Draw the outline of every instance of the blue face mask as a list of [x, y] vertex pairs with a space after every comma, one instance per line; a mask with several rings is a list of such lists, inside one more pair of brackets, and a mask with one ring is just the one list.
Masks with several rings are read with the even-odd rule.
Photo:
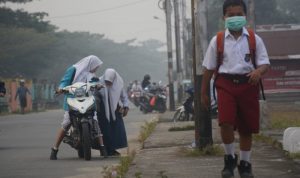
[[246, 17], [244, 16], [235, 16], [231, 17], [227, 17], [225, 20], [225, 28], [229, 28], [227, 29], [234, 31], [238, 31], [242, 29], [247, 23]]

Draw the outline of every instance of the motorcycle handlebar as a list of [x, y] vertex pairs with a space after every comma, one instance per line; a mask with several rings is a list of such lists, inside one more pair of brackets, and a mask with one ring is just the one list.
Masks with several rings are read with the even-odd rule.
[[54, 91], [54, 95], [57, 96], [59, 96], [61, 94], [66, 94], [70, 92], [68, 90], [58, 89]]
[[[56, 89], [54, 92], [55, 96], [59, 96], [61, 94], [66, 94], [70, 93], [69, 90], [63, 89]], [[96, 86], [92, 86], [90, 89], [91, 91], [96, 90], [101, 90], [101, 89], [106, 87], [103, 85], [94, 85]]]

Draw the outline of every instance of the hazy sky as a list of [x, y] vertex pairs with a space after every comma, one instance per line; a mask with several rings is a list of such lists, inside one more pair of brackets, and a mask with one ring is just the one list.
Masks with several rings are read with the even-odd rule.
[[[165, 16], [164, 11], [158, 8], [158, 0], [36, 0], [26, 4], [21, 4], [13, 7], [22, 8], [30, 12], [46, 12], [50, 14], [45, 20], [50, 20], [52, 24], [58, 26], [61, 30], [66, 29], [70, 31], [88, 31], [94, 33], [104, 34], [109, 38], [119, 42], [134, 38], [136, 38], [141, 41], [153, 38], [164, 42], [166, 41], [165, 22], [164, 24]], [[153, 16], [158, 16], [161, 20], [154, 19]]]

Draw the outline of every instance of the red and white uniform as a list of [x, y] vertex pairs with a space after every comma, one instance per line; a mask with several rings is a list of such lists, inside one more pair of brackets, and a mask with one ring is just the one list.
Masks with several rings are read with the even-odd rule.
[[[259, 87], [248, 83], [240, 83], [238, 84], [231, 81], [221, 75], [216, 79], [216, 86], [218, 98], [219, 124], [225, 123], [230, 124], [236, 127], [240, 132], [253, 133], [257, 133], [259, 130], [259, 105], [258, 101], [259, 97]], [[233, 35], [231, 35], [228, 29], [225, 31], [223, 61], [218, 72], [219, 74], [233, 74], [244, 75], [249, 73], [254, 70], [253, 62], [248, 57], [250, 53], [249, 49], [248, 38], [249, 34], [246, 28], [243, 28], [242, 35], [236, 40]], [[215, 35], [212, 39], [209, 45], [202, 66], [209, 70], [215, 70], [217, 66], [217, 39]], [[259, 36], [255, 35], [256, 41], [256, 63], [258, 67], [265, 64], [270, 64], [267, 52], [264, 44], [262, 40]]]

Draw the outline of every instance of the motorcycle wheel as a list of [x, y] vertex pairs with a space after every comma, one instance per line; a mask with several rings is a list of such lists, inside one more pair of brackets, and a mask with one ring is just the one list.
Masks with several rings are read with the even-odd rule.
[[143, 114], [147, 114], [148, 112], [145, 107], [144, 109], [141, 105], [140, 107], [140, 111], [144, 112], [143, 113]]
[[164, 113], [165, 112], [167, 108], [166, 109], [166, 104], [163, 102], [159, 102], [157, 103], [158, 107], [157, 105], [158, 111], [160, 113]]
[[178, 121], [185, 121], [186, 117], [184, 112], [180, 112], [178, 119]]
[[178, 118], [180, 114], [180, 110], [176, 110], [176, 111], [173, 117], [173, 122], [177, 122]]
[[91, 142], [90, 135], [89, 124], [87, 123], [83, 123], [82, 126], [82, 133], [83, 145], [84, 159], [86, 160], [90, 160], [91, 158]]
[[185, 118], [184, 114], [185, 113], [180, 110], [177, 110], [175, 113], [173, 118], [173, 122], [182, 121], [184, 121], [184, 116]]
[[190, 119], [189, 120], [190, 116], [188, 112], [185, 112], [183, 117], [185, 118], [183, 120], [187, 121], [191, 120]]
[[77, 149], [78, 155], [79, 158], [84, 158], [84, 151], [82, 146], [79, 146], [78, 151]]

